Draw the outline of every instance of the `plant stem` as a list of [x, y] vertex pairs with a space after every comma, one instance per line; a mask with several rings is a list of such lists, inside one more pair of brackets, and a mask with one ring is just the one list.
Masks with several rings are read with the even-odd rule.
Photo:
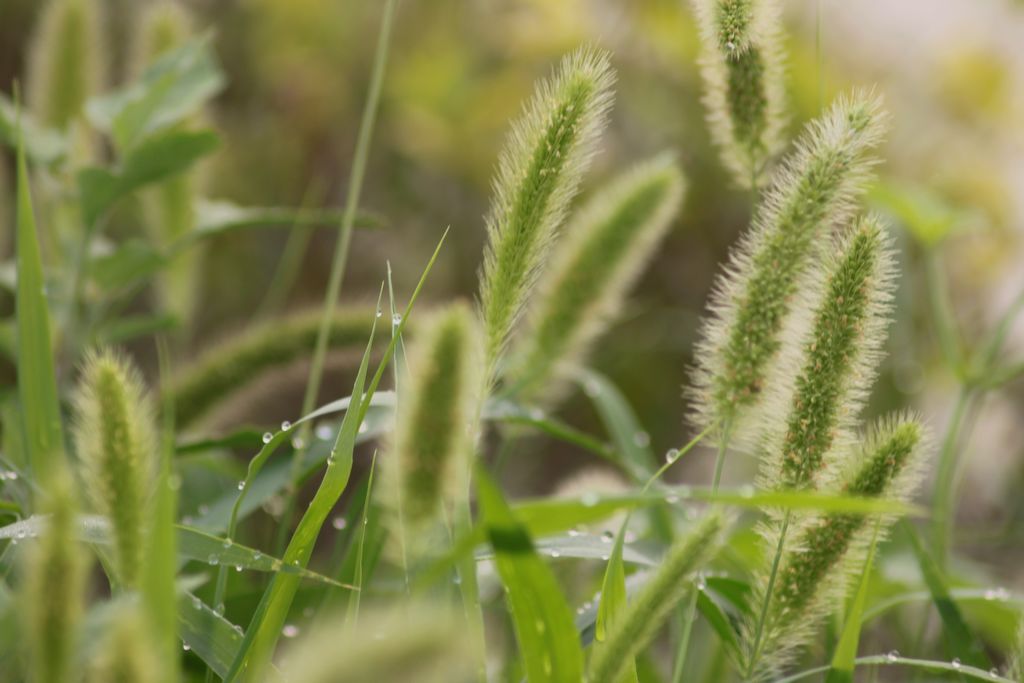
[[785, 540], [791, 518], [791, 510], [787, 510], [780, 533], [779, 540], [771, 568], [767, 588], [756, 628], [753, 647], [747, 667], [746, 675], [748, 679], [753, 675], [759, 656], [764, 627], [771, 600], [784, 547]]
[[[391, 30], [396, 0], [386, 0], [383, 10], [368, 95], [363, 111], [347, 189], [346, 202], [334, 253], [317, 337], [300, 415], [306, 415], [314, 409], [320, 386], [327, 351], [330, 322], [336, 308], [345, 271], [352, 231], [360, 197], [388, 54]], [[295, 508], [295, 497], [301, 474], [301, 465], [305, 452], [305, 447], [294, 449], [288, 507], [282, 521], [283, 528], [290, 528]], [[303, 443], [308, 443], [311, 424], [303, 424], [300, 436]]]
[[935, 558], [941, 568], [945, 569], [947, 560], [952, 530], [951, 524], [954, 513], [954, 488], [958, 461], [957, 454], [957, 447], [967, 407], [972, 397], [972, 390], [965, 385], [959, 391], [953, 411], [942, 441], [936, 478], [933, 505]]

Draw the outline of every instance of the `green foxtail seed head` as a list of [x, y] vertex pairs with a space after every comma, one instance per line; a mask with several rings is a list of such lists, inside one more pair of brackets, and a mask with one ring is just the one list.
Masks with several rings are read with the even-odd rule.
[[408, 681], [427, 683], [468, 683], [474, 680], [474, 660], [469, 639], [465, 637], [465, 623], [447, 611], [428, 605], [412, 604], [392, 614], [372, 613], [361, 615], [358, 622], [345, 623], [336, 618], [323, 624], [285, 656], [283, 669], [293, 683], [404, 683]]
[[749, 230], [732, 253], [729, 264], [716, 281], [695, 356], [697, 365], [691, 392], [695, 405], [694, 423], [702, 430], [715, 423], [729, 427], [737, 437], [749, 436], [754, 410], [759, 405], [769, 371], [777, 358], [784, 323], [793, 305], [794, 296], [806, 282], [812, 260], [826, 249], [832, 225], [846, 221], [876, 159], [869, 152], [879, 144], [886, 125], [879, 100], [862, 92], [839, 100], [819, 119], [809, 124], [766, 195]]
[[[850, 576], [861, 570], [877, 518], [860, 515], [831, 513], [813, 517], [790, 529], [793, 539], [780, 561], [776, 583], [768, 613], [756, 671], [758, 678], [768, 677], [788, 662], [797, 651], [813, 638], [814, 630], [835, 604], [842, 604]], [[928, 440], [923, 426], [916, 420], [904, 415], [881, 420], [851, 452], [838, 479], [838, 490], [842, 495], [908, 501], [912, 495], [922, 471]], [[883, 537], [895, 520], [890, 516], [882, 516], [879, 522], [879, 540]], [[756, 591], [763, 600], [766, 581]], [[767, 537], [766, 545], [777, 542], [777, 538]], [[751, 625], [747, 624], [746, 635], [750, 634]]]
[[828, 465], [830, 451], [844, 452], [855, 421], [874, 379], [886, 336], [894, 284], [893, 257], [883, 228], [877, 218], [857, 218], [825, 258], [820, 281], [800, 294], [819, 297], [796, 309], [813, 313], [807, 332], [793, 334], [802, 341], [783, 345], [778, 370], [768, 382], [765, 416], [788, 414], [783, 424], [771, 419], [764, 428], [762, 487], [767, 489], [788, 488], [816, 488], [821, 470]]
[[60, 465], [52, 475], [41, 502], [40, 511], [48, 516], [42, 534], [26, 548], [21, 596], [21, 613], [24, 619], [24, 641], [27, 647], [30, 679], [33, 683], [64, 683], [71, 679], [72, 665], [77, 639], [77, 631], [83, 610], [86, 574], [85, 551], [76, 540], [76, 521], [75, 488], [69, 473]]
[[191, 19], [182, 3], [169, 0], [160, 0], [154, 3], [145, 5], [139, 18], [139, 28], [134, 47], [136, 55], [132, 65], [137, 70], [136, 77], [150, 64], [162, 54], [183, 44], [192, 33]]
[[601, 648], [597, 650], [591, 663], [589, 683], [616, 683], [631, 660], [648, 646], [680, 600], [692, 589], [692, 575], [715, 555], [726, 522], [718, 512], [711, 512], [695, 524], [693, 528], [673, 543], [660, 564], [635, 598], [616, 621]]
[[551, 380], [563, 368], [582, 360], [591, 344], [611, 323], [628, 291], [668, 228], [680, 205], [685, 188], [683, 175], [669, 155], [663, 155], [637, 166], [597, 192], [570, 222], [540, 283], [529, 314], [529, 326], [514, 350], [507, 380], [517, 393], [555, 400]]
[[162, 683], [166, 678], [150, 632], [150, 626], [135, 603], [118, 607], [110, 619], [100, 647], [96, 648], [95, 659], [89, 664], [87, 679], [90, 683]]
[[87, 354], [74, 400], [75, 416], [73, 439], [82, 468], [83, 479], [95, 507], [110, 520], [114, 542], [114, 563], [117, 580], [127, 588], [134, 587], [140, 571], [146, 505], [152, 493], [158, 444], [154, 424], [154, 413], [139, 373], [126, 358], [109, 351]]
[[102, 62], [101, 53], [102, 44], [99, 38], [98, 9], [96, 0], [50, 0], [41, 14], [31, 48], [30, 67], [26, 86], [30, 107], [41, 122], [65, 130], [81, 113], [86, 100], [100, 90]]
[[567, 56], [552, 77], [540, 83], [523, 114], [513, 125], [500, 157], [493, 185], [494, 198], [487, 220], [488, 241], [481, 274], [480, 305], [485, 326], [488, 375], [490, 379], [508, 336], [523, 310], [552, 241], [594, 152], [612, 101], [611, 87], [615, 79], [606, 53], [584, 48]]
[[393, 443], [382, 462], [385, 494], [402, 532], [401, 537], [415, 554], [429, 543], [444, 508], [467, 483], [468, 458], [472, 445], [469, 427], [475, 416], [475, 409], [482, 383], [481, 374], [482, 358], [480, 336], [473, 312], [467, 306], [455, 305], [438, 313], [417, 335], [410, 346], [409, 369], [410, 375], [400, 394]]
[[726, 166], [740, 186], [757, 185], [770, 160], [780, 149], [785, 126], [784, 73], [780, 34], [779, 6], [776, 0], [694, 0], [702, 44], [700, 64], [705, 87], [704, 102], [712, 138], [720, 150]]

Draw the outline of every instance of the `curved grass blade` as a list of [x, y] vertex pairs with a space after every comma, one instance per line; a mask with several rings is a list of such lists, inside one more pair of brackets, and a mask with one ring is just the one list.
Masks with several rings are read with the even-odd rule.
[[[1012, 593], [1004, 588], [963, 588], [949, 590], [949, 596], [958, 603], [970, 602], [1001, 603], [1005, 605], [1006, 611], [1015, 615], [1024, 605], [1024, 595]], [[906, 604], [932, 601], [932, 594], [928, 591], [914, 591], [895, 595], [880, 601], [864, 611], [861, 622], [865, 623], [878, 617], [890, 609]]]
[[[357, 432], [365, 417], [398, 339], [400, 339], [424, 284], [444, 243], [447, 230], [435, 250], [410, 298], [399, 324], [363, 397], [363, 388], [375, 324], [351, 396], [362, 396], [357, 410], [347, 410], [334, 448], [328, 460], [328, 468], [314, 497], [291, 539], [283, 558], [285, 564], [305, 566], [308, 562], [321, 527], [348, 483]], [[248, 680], [257, 680], [270, 659], [297, 588], [296, 580], [278, 574], [271, 582], [253, 617], [249, 630], [225, 680], [234, 681], [243, 674]]]
[[878, 536], [879, 524], [875, 523], [875, 530], [864, 565], [856, 594], [851, 608], [847, 616], [845, 625], [831, 662], [831, 666], [826, 677], [826, 683], [852, 683], [856, 657], [860, 634], [863, 621], [862, 617], [865, 606]]
[[[626, 580], [623, 559], [623, 549], [625, 533], [628, 525], [628, 517], [617, 533], [613, 550], [608, 562], [602, 584], [601, 594], [596, 623], [594, 652], [597, 653], [607, 638], [608, 633], [622, 617], [627, 605]], [[637, 669], [635, 659], [630, 659], [617, 683], [637, 683]]]
[[[854, 661], [857, 666], [870, 665], [905, 666], [922, 670], [947, 672], [979, 680], [992, 681], [999, 683], [1017, 683], [1012, 680], [999, 675], [974, 666], [963, 664], [956, 660], [949, 662], [902, 657], [891, 654], [859, 657]], [[803, 671], [793, 675], [778, 679], [773, 683], [793, 683], [816, 676], [827, 671], [830, 666], [822, 666]]]
[[616, 454], [622, 458], [622, 464], [638, 483], [645, 481], [653, 475], [657, 468], [657, 461], [649, 445], [649, 439], [628, 402], [619, 390], [606, 376], [593, 370], [582, 368], [577, 371], [575, 378], [596, 409], [616, 448]]
[[[241, 627], [232, 624], [197, 597], [187, 592], [178, 597], [178, 617], [181, 639], [185, 649], [194, 653], [218, 676], [224, 677], [242, 639]], [[271, 668], [268, 677], [268, 681], [279, 682], [283, 680], [276, 668]]]
[[53, 463], [63, 457], [63, 438], [51, 342], [49, 312], [45, 290], [45, 283], [29, 184], [24, 142], [19, 131], [17, 159], [16, 240], [18, 282], [16, 294], [18, 393], [21, 408], [23, 428], [30, 466], [37, 481], [46, 481], [53, 470]]
[[530, 683], [576, 681], [583, 680], [583, 657], [572, 616], [553, 574], [537, 555], [526, 529], [511, 510], [498, 487], [483, 470], [478, 470], [476, 479], [483, 524], [490, 542], [495, 551], [497, 568], [505, 587], [521, 656], [527, 679]]
[[992, 666], [990, 660], [976, 637], [964, 620], [959, 608], [950, 594], [941, 569], [935, 560], [925, 548], [915, 528], [909, 522], [904, 522], [903, 527], [909, 539], [924, 580], [932, 596], [933, 601], [942, 621], [947, 643], [951, 653], [966, 664], [986, 670]]

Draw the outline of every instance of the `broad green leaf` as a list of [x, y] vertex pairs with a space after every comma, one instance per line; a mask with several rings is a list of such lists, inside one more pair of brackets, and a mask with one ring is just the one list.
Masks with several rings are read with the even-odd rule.
[[826, 683], [852, 683], [856, 657], [862, 624], [862, 617], [866, 602], [876, 547], [879, 527], [876, 523], [874, 532], [868, 554], [865, 560], [857, 590], [851, 608], [848, 613], [841, 637], [832, 658], [831, 666], [826, 677]]
[[942, 621], [947, 643], [952, 655], [964, 663], [987, 670], [992, 664], [981, 645], [964, 620], [958, 606], [951, 596], [941, 569], [926, 549], [913, 525], [905, 521], [903, 525], [909, 539], [924, 580], [931, 594], [933, 601]]
[[18, 394], [21, 407], [25, 444], [36, 482], [45, 482], [55, 462], [62, 458], [64, 445], [51, 342], [49, 314], [37, 231], [29, 185], [24, 143], [19, 141], [17, 160], [16, 240], [18, 278], [16, 296]]
[[219, 145], [219, 138], [212, 131], [188, 131], [175, 129], [148, 138], [124, 157], [121, 169], [113, 171], [98, 167], [85, 168], [78, 173], [78, 185], [83, 217], [86, 226], [91, 228], [100, 216], [117, 201], [132, 192], [148, 184], [162, 180], [184, 171], [199, 159], [213, 151]]
[[551, 571], [536, 554], [530, 536], [505, 501], [500, 489], [483, 470], [478, 470], [476, 480], [482, 519], [489, 540], [495, 552], [495, 562], [505, 588], [518, 643], [520, 655], [529, 683], [581, 681], [583, 677], [582, 651], [570, 610]]
[[86, 103], [86, 112], [90, 121], [101, 130], [110, 132], [119, 150], [124, 153], [153, 133], [178, 123], [197, 110], [223, 87], [224, 80], [211, 49], [212, 36], [205, 35], [164, 54], [145, 70], [139, 79], [112, 93], [93, 99]]
[[19, 138], [19, 118], [20, 120], [20, 138], [24, 147], [25, 156], [36, 164], [51, 165], [63, 159], [67, 151], [67, 140], [59, 131], [42, 126], [25, 111], [20, 111], [4, 94], [0, 92], [0, 140], [12, 147], [17, 147]]

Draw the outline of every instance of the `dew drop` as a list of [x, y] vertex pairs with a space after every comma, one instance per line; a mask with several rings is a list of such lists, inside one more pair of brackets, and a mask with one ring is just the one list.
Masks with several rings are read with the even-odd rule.
[[378, 308], [376, 311], [376, 317], [378, 318], [382, 317], [382, 310]]
[[333, 431], [329, 425], [324, 424], [318, 426], [315, 431], [316, 437], [322, 440], [327, 440], [331, 439], [333, 435]]
[[228, 538], [226, 538], [223, 543], [223, 548], [228, 549], [233, 545], [233, 543], [232, 539]]
[[961, 662], [959, 658], [954, 658], [951, 662], [951, 666], [955, 669], [959, 670], [962, 666]]
[[706, 581], [703, 575], [699, 575], [696, 583], [696, 587], [698, 591], [705, 591], [707, 587]]
[[998, 678], [999, 677], [999, 673], [997, 669], [993, 667], [993, 668], [989, 670], [989, 675], [994, 679]]
[[586, 507], [592, 507], [596, 505], [599, 501], [599, 497], [597, 493], [593, 492], [585, 492], [581, 497], [581, 503]]
[[242, 492], [245, 488], [245, 482], [246, 481], [242, 480], [238, 482], [237, 489]]
[[205, 504], [200, 504], [197, 509], [198, 515], [205, 516], [209, 511], [209, 506]]
[[734, 51], [736, 48], [735, 42], [729, 41], [726, 44], [726, 48], [730, 51]]
[[253, 555], [253, 560], [257, 562], [259, 562], [263, 557], [262, 553], [259, 551], [255, 551]]
[[610, 560], [610, 555], [606, 553], [601, 555], [601, 560], [605, 562], [606, 562]]
[[550, 556], [553, 558], [557, 558], [561, 557], [561, 553], [560, 551], [556, 549], [552, 549], [550, 552]]
[[633, 437], [633, 441], [636, 446], [640, 448], [645, 448], [650, 445], [650, 436], [647, 432], [643, 431], [637, 431]]
[[242, 566], [240, 565], [235, 565], [235, 568], [236, 572], [241, 572], [242, 570]]
[[19, 530], [17, 533], [17, 539], [24, 539], [26, 536], [26, 532], [23, 530]]
[[282, 630], [282, 635], [287, 638], [294, 638], [299, 635], [300, 630], [296, 625], [290, 624], [286, 624]]
[[452, 582], [456, 585], [460, 585], [462, 581], [461, 576], [457, 573], [453, 576]]
[[202, 607], [203, 603], [202, 602], [198, 597], [194, 597], [193, 600], [193, 604], [194, 608], [198, 610], [203, 608]]
[[400, 324], [402, 321], [402, 315], [398, 313], [395, 313], [392, 317], [392, 324], [396, 326]]
[[680, 453], [679, 449], [673, 448], [667, 451], [665, 455], [665, 459], [666, 463], [670, 464], [675, 462], [680, 457]]
[[341, 516], [337, 516], [332, 519], [332, 527], [336, 530], [344, 530], [347, 525], [347, 520]]
[[236, 624], [233, 626], [233, 630], [238, 634], [243, 636], [243, 631], [240, 625]]
[[223, 615], [225, 611], [225, 607], [224, 603], [218, 603], [215, 607], [214, 611], [218, 615]]
[[305, 446], [305, 440], [301, 436], [297, 435], [291, 439], [291, 444], [292, 448], [296, 450], [302, 450]]
[[219, 563], [219, 559], [216, 554], [211, 554], [208, 556], [208, 560], [209, 564], [213, 565], [217, 565]]
[[576, 528], [570, 528], [567, 533], [569, 537], [575, 537], [573, 538], [580, 536], [581, 532]]
[[899, 650], [892, 650], [886, 654], [886, 660], [891, 663], [893, 663], [897, 661], [900, 655]]
[[183, 643], [182, 647], [183, 651], [187, 652], [191, 650], [191, 646], [187, 643]]
[[601, 534], [601, 540], [605, 543], [611, 543], [614, 538], [613, 532], [606, 530]]
[[262, 443], [267, 444], [272, 440], [273, 436], [270, 432], [265, 432], [262, 436]]
[[281, 424], [281, 431], [287, 431], [291, 429], [292, 425], [290, 421], [285, 420]]

